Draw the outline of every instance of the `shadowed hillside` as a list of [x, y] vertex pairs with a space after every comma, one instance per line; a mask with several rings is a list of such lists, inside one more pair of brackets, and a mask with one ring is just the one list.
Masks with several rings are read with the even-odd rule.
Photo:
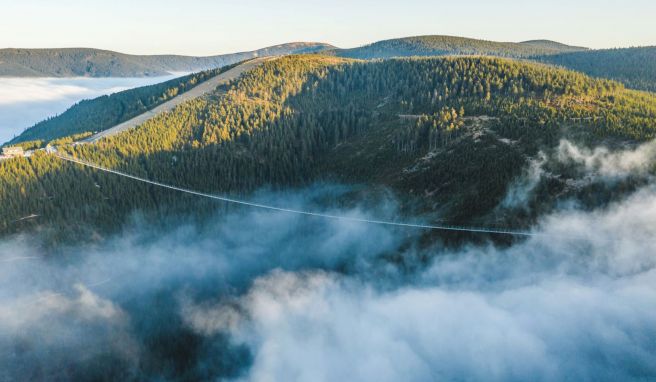
[[[290, 187], [323, 180], [365, 185], [366, 194], [378, 188], [393, 190], [411, 211], [456, 224], [503, 224], [519, 226], [532, 221], [533, 213], [498, 211], [509, 188], [539, 153], [557, 146], [563, 137], [592, 145], [602, 142], [639, 142], [655, 137], [656, 99], [648, 94], [625, 90], [620, 84], [538, 64], [491, 58], [449, 58], [407, 59], [367, 62], [308, 55], [284, 57], [261, 65], [216, 94], [191, 101], [132, 130], [90, 145], [63, 146], [59, 149], [104, 166], [168, 183], [210, 193], [247, 194], [263, 186]], [[38, 153], [31, 158], [0, 162], [0, 194], [9, 202], [1, 205], [5, 229], [15, 230], [26, 224], [58, 224], [58, 232], [102, 231], [115, 230], [132, 211], [138, 210], [153, 218], [175, 214], [194, 214], [198, 217], [215, 210], [217, 204], [69, 165], [49, 155]], [[531, 211], [545, 211], [560, 199], [574, 197], [592, 206], [606, 203], [639, 183], [635, 178], [615, 183], [608, 189], [592, 183], [577, 183], [577, 173], [554, 165], [553, 175], [538, 183]], [[47, 217], [9, 226], [9, 221], [32, 214]]]
[[596, 50], [566, 53], [540, 57], [541, 61], [583, 72], [591, 76], [614, 79], [623, 83], [628, 87], [656, 92], [656, 47], [637, 47], [631, 48]]

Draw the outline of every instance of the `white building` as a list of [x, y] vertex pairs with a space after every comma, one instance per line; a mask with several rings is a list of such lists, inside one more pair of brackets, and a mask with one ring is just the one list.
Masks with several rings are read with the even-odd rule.
[[24, 156], [24, 151], [22, 147], [14, 146], [9, 146], [7, 147], [3, 147], [2, 150], [2, 154], [3, 156], [12, 157], [20, 157]]
[[8, 147], [3, 147], [2, 150], [2, 155], [0, 155], [0, 160], [8, 159], [17, 157], [21, 157], [25, 156], [25, 153], [22, 147], [14, 146], [10, 146]]

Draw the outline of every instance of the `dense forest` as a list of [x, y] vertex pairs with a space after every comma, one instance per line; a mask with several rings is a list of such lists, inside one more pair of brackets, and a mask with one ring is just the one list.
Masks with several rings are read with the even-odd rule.
[[541, 61], [580, 71], [592, 76], [603, 78], [610, 78], [624, 83], [627, 87], [656, 92], [656, 47], [638, 47], [632, 48], [593, 50], [582, 52], [575, 52], [539, 57]]
[[[232, 83], [225, 94], [219, 92], [183, 104], [173, 113], [161, 114], [135, 129], [90, 145], [60, 146], [60, 150], [92, 162], [155, 180], [208, 192], [243, 196], [263, 186], [280, 187], [303, 185], [318, 180], [360, 184], [390, 189], [406, 200], [414, 211], [455, 224], [522, 224], [515, 214], [509, 220], [495, 213], [511, 182], [519, 176], [532, 156], [541, 148], [554, 146], [566, 134], [588, 142], [603, 140], [642, 141], [656, 136], [656, 96], [626, 89], [621, 84], [539, 64], [485, 57], [419, 58], [368, 62], [321, 56], [305, 55], [284, 57], [264, 63]], [[1, 230], [11, 233], [29, 227], [44, 229], [55, 240], [82, 234], [95, 234], [117, 229], [135, 210], [159, 221], [166, 216], [190, 214], [202, 216], [216, 210], [220, 205], [82, 168], [40, 152], [30, 158], [0, 161]], [[546, 195], [563, 195], [565, 179], [548, 187], [561, 189]], [[549, 196], [539, 203], [549, 204]], [[18, 220], [36, 214], [34, 219]]]
[[45, 49], [0, 49], [0, 76], [25, 77], [136, 77], [165, 75], [171, 72], [192, 72], [206, 70], [232, 64], [256, 57], [273, 55], [296, 54], [315, 52], [333, 48], [329, 44], [296, 42], [273, 46], [253, 51], [203, 57], [198, 57], [174, 55], [131, 55], [110, 51], [85, 48]]
[[396, 57], [430, 56], [477, 55], [530, 59], [579, 71], [594, 77], [614, 79], [621, 82], [630, 88], [641, 90], [656, 91], [656, 47], [646, 47], [592, 50], [547, 40], [534, 40], [518, 43], [489, 41], [447, 36], [418, 36], [381, 41], [353, 49], [338, 49], [327, 52], [336, 56], [360, 59], [386, 59]]
[[341, 57], [364, 59], [382, 59], [396, 57], [419, 56], [468, 55], [485, 55], [518, 58], [585, 50], [584, 48], [570, 46], [551, 41], [543, 40], [526, 41], [521, 43], [489, 41], [450, 36], [431, 35], [401, 38], [381, 41], [353, 49], [339, 49], [330, 52]]
[[89, 100], [84, 100], [76, 104], [60, 115], [45, 120], [26, 130], [7, 144], [21, 144], [27, 148], [35, 147], [31, 142], [44, 142], [73, 135], [102, 131], [128, 120], [153, 108], [213, 77], [230, 69], [232, 65], [218, 69], [214, 69], [192, 74], [157, 84], [127, 90]]

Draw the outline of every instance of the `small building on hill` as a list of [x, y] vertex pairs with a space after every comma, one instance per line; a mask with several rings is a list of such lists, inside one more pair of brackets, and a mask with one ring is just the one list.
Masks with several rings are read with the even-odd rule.
[[7, 158], [22, 157], [26, 154], [25, 153], [22, 147], [14, 146], [10, 146], [6, 147], [2, 147], [2, 157]]

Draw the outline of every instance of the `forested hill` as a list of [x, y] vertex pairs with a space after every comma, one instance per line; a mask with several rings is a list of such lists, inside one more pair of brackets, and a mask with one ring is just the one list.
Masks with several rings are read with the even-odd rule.
[[[601, 205], [634, 188], [639, 179], [619, 180], [602, 186], [557, 162], [547, 172], [549, 176], [535, 185], [535, 193], [525, 200], [525, 208], [506, 207], [503, 201], [509, 190], [541, 150], [556, 147], [561, 138], [568, 137], [592, 145], [596, 142], [636, 142], [656, 137], [656, 95], [624, 89], [621, 84], [539, 64], [481, 57], [421, 58], [375, 61], [356, 61], [327, 56], [301, 55], [271, 60], [245, 74], [225, 91], [190, 101], [133, 129], [90, 145], [61, 146], [59, 150], [94, 163], [158, 181], [209, 193], [237, 195], [244, 198], [260, 187], [288, 188], [323, 180], [360, 185], [351, 198], [369, 198], [377, 188], [391, 191], [405, 208], [400, 212], [425, 216], [427, 222], [493, 226], [521, 226], [562, 200], [579, 200], [584, 205]], [[41, 151], [31, 157], [0, 161], [0, 231], [9, 232], [38, 229], [54, 241], [75, 237], [92, 238], [118, 229], [136, 212], [149, 221], [164, 222], [171, 216], [200, 218], [212, 214], [223, 205], [66, 163]]]
[[462, 55], [481, 55], [531, 59], [579, 71], [595, 77], [613, 79], [621, 82], [628, 87], [639, 90], [656, 91], [656, 47], [646, 47], [594, 50], [564, 44], [548, 40], [533, 40], [517, 43], [497, 42], [447, 36], [416, 36], [382, 41], [352, 49], [339, 49], [328, 51], [332, 54], [342, 57], [362, 59], [386, 59], [396, 57], [429, 56]]
[[551, 53], [558, 52], [565, 52], [584, 51], [588, 50], [585, 48], [573, 46], [550, 40], [541, 39], [539, 40], [529, 40], [520, 42], [520, 44], [550, 51]]
[[623, 82], [628, 87], [656, 92], [656, 46], [642, 47], [615, 49], [595, 50], [580, 52], [565, 53], [541, 57], [541, 61], [577, 70], [596, 77], [609, 78]]
[[172, 72], [193, 72], [226, 66], [251, 58], [263, 56], [308, 53], [334, 48], [330, 45], [321, 43], [314, 43], [296, 42], [269, 47], [253, 51], [213, 56], [199, 57], [172, 55], [131, 55], [103, 50], [83, 48], [53, 49], [0, 49], [0, 76], [27, 77], [138, 77], [163, 75]]
[[485, 55], [516, 58], [585, 50], [585, 48], [571, 46], [547, 40], [536, 40], [519, 43], [507, 42], [498, 42], [458, 37], [433, 35], [435, 36], [420, 36], [386, 40], [352, 49], [339, 49], [331, 52], [342, 57], [362, 59], [381, 59], [395, 57], [418, 56], [467, 55]]

